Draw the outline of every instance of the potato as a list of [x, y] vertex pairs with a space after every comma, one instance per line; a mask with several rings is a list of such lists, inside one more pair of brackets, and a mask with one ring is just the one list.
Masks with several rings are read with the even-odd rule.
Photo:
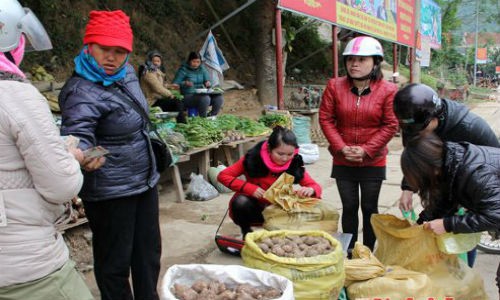
[[278, 298], [282, 295], [281, 291], [278, 290], [273, 288], [270, 288], [266, 290], [263, 295], [263, 300], [269, 300]]
[[208, 283], [202, 280], [196, 280], [192, 285], [192, 289], [199, 293], [200, 293], [204, 290], [208, 288]]
[[270, 247], [265, 243], [258, 243], [259, 248], [265, 253], [268, 253], [270, 251]]
[[235, 291], [227, 290], [225, 290], [225, 291], [218, 295], [217, 294], [216, 300], [236, 300], [237, 294]]

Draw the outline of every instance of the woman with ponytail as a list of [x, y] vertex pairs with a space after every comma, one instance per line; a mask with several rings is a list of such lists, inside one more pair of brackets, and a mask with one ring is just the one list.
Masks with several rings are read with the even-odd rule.
[[[261, 142], [248, 151], [246, 155], [237, 162], [220, 172], [217, 179], [227, 187], [236, 192], [230, 201], [229, 206], [230, 216], [236, 224], [240, 226], [243, 236], [252, 231], [251, 226], [255, 224], [263, 224], [262, 210], [271, 203], [263, 197], [265, 192], [278, 178], [284, 172], [294, 176], [296, 184], [302, 186], [295, 192], [300, 196], [321, 198], [322, 188], [310, 176], [305, 170], [302, 158], [298, 153], [298, 146], [295, 134], [291, 130], [276, 126], [267, 141]], [[238, 178], [245, 174], [245, 180]]]

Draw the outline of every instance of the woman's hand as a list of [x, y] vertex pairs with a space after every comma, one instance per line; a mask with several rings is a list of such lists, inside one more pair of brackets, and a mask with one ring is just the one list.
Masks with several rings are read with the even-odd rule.
[[446, 231], [444, 225], [443, 219], [436, 219], [428, 222], [424, 222], [423, 227], [426, 230], [430, 230], [434, 232], [436, 234], [442, 234], [446, 233]]
[[413, 191], [405, 190], [404, 190], [399, 200], [399, 208], [403, 211], [409, 211], [414, 207], [412, 206], [413, 198], [412, 200], [413, 195]]
[[189, 81], [190, 80], [185, 80], [184, 82], [184, 86], [191, 87], [193, 86], [193, 82]]
[[259, 187], [254, 191], [255, 192], [251, 195], [254, 197], [258, 199], [264, 198], [263, 197], [265, 192], [266, 191]]
[[211, 86], [211, 85], [210, 81], [206, 81], [204, 84], [206, 88], [210, 88]]
[[106, 160], [105, 157], [96, 157], [92, 158], [85, 158], [80, 164], [85, 171], [90, 172], [94, 171], [98, 169], [104, 164]]
[[81, 165], [84, 160], [84, 155], [82, 150], [78, 148], [74, 147], [70, 147], [66, 150], [72, 154], [79, 163]]
[[366, 155], [366, 153], [364, 149], [360, 146], [352, 146], [351, 149], [353, 156], [360, 158], [362, 160]]
[[312, 187], [299, 187], [301, 188], [294, 192], [301, 197], [310, 197], [314, 195], [315, 191]]
[[[362, 148], [358, 146], [345, 146], [341, 151], [344, 156], [346, 160], [354, 162], [362, 162], [362, 156], [360, 156], [360, 150], [356, 148]], [[364, 154], [364, 149], [363, 152]]]
[[181, 89], [179, 88], [181, 87], [177, 84], [168, 84], [166, 85], [168, 89], [177, 90]]

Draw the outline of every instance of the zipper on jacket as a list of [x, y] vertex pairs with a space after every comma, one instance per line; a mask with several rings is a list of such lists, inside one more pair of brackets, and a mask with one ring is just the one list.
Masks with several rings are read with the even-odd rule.
[[356, 103], [356, 106], [359, 108], [361, 97], [361, 95], [358, 95]]

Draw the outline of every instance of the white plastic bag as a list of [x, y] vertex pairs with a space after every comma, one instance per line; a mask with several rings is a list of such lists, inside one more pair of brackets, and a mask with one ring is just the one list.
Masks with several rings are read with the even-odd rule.
[[311, 164], [319, 160], [319, 148], [317, 144], [299, 144], [299, 153], [302, 157], [305, 164]]
[[210, 200], [218, 196], [219, 194], [215, 187], [211, 185], [208, 181], [205, 180], [201, 174], [197, 174], [191, 173], [190, 178], [191, 180], [189, 184], [188, 188], [186, 192], [186, 199], [196, 201], [205, 201]]
[[176, 283], [190, 286], [198, 279], [209, 281], [216, 280], [223, 282], [229, 288], [241, 284], [248, 284], [257, 287], [270, 287], [282, 291], [282, 296], [275, 299], [282, 300], [294, 300], [293, 286], [292, 282], [288, 279], [282, 276], [265, 271], [245, 267], [237, 265], [222, 265], [200, 264], [189, 264], [185, 265], [173, 265], [168, 269], [163, 278], [161, 286], [161, 300], [174, 300], [178, 299], [171, 293], [171, 287]]

